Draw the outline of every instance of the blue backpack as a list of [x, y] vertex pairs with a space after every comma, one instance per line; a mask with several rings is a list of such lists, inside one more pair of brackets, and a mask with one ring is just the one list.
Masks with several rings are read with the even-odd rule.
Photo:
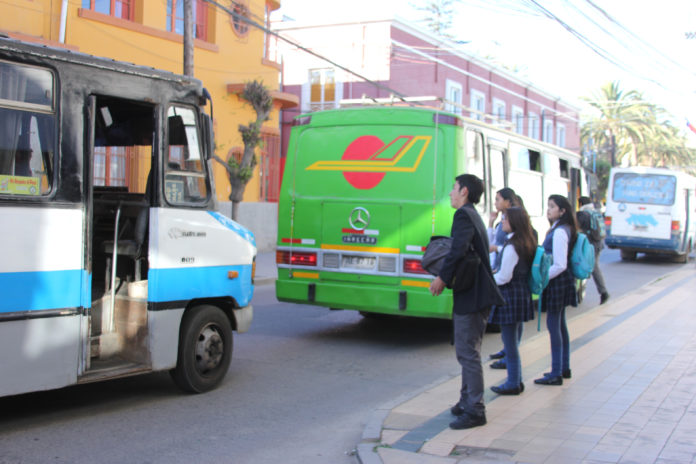
[[533, 294], [540, 295], [549, 283], [549, 269], [552, 263], [552, 257], [545, 253], [543, 246], [537, 246], [531, 268], [528, 282], [530, 290]]
[[538, 325], [537, 330], [541, 331], [541, 309], [542, 303], [541, 294], [548, 284], [549, 280], [549, 270], [552, 264], [552, 256], [546, 253], [542, 246], [537, 246], [530, 271], [528, 283], [531, 293], [538, 295]]
[[573, 276], [577, 279], [585, 279], [589, 278], [593, 270], [595, 262], [595, 248], [590, 242], [585, 233], [578, 232], [576, 242], [572, 250], [570, 261], [571, 269]]

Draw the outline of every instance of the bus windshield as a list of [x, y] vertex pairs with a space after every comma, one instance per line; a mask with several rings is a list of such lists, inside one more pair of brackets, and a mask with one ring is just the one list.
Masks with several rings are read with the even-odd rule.
[[614, 177], [613, 192], [612, 198], [614, 202], [637, 203], [668, 206], [673, 204], [675, 199], [676, 183], [676, 179], [673, 175], [651, 174], [627, 173], [616, 173]]

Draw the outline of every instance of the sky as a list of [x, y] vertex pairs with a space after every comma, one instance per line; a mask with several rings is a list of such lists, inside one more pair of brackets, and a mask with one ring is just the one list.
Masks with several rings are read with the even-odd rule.
[[[518, 69], [517, 75], [538, 87], [585, 108], [582, 98], [593, 96], [606, 82], [619, 81], [622, 89], [642, 91], [645, 100], [662, 106], [671, 114], [670, 121], [685, 132], [691, 145], [696, 145], [696, 135], [685, 128], [687, 119], [696, 126], [696, 0], [461, 0], [454, 7], [452, 35], [459, 41], [463, 41], [462, 50], [484, 56], [493, 57], [497, 62]], [[275, 18], [286, 16], [300, 22], [322, 23], [398, 17], [425, 27], [421, 21], [425, 14], [413, 6], [428, 3], [423, 0], [283, 0], [280, 9], [274, 14]], [[693, 33], [693, 38], [687, 38], [687, 33]], [[329, 57], [339, 62], [341, 57]]]

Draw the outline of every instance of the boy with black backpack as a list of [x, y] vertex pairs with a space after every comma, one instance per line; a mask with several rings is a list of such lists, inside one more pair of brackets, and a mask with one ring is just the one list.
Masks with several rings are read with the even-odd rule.
[[599, 263], [599, 255], [604, 246], [604, 239], [606, 235], [603, 215], [596, 210], [590, 198], [584, 196], [579, 198], [580, 208], [576, 215], [579, 228], [586, 234], [590, 242], [595, 247], [595, 264], [592, 272], [592, 276], [600, 296], [600, 304], [604, 304], [608, 300], [609, 296], [601, 269]]

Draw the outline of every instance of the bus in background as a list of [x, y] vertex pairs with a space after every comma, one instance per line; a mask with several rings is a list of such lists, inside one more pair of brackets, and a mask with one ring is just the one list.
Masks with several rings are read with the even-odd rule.
[[161, 370], [170, 370], [176, 383], [186, 391], [201, 392], [215, 388], [226, 375], [232, 355], [232, 329], [244, 333], [252, 319], [253, 272], [256, 248], [252, 233], [213, 210], [214, 193], [209, 161], [214, 145], [211, 118], [202, 111], [209, 98], [197, 79], [78, 53], [0, 38], [0, 215], [3, 224], [0, 230], [0, 396], [43, 390]]
[[421, 268], [421, 257], [432, 235], [449, 235], [453, 216], [448, 194], [456, 176], [462, 173], [475, 174], [484, 180], [485, 190], [477, 209], [486, 224], [494, 205], [495, 193], [509, 185], [522, 197], [536, 229], [542, 239], [549, 225], [545, 215], [548, 195], [556, 193], [569, 196], [573, 205], [586, 188], [579, 155], [552, 145], [533, 140], [498, 127], [431, 108], [376, 106], [325, 111], [297, 116], [290, 138], [279, 203], [276, 295], [279, 300], [334, 308], [359, 310], [366, 317], [374, 313], [422, 317], [451, 318], [451, 291], [447, 298], [433, 298], [427, 290], [432, 277]]
[[605, 215], [605, 221], [607, 228], [606, 245], [611, 248], [620, 250], [622, 259], [635, 260], [637, 252], [673, 255], [677, 261], [685, 263], [696, 239], [696, 178], [685, 173], [664, 168], [631, 167], [627, 168], [611, 168]]

